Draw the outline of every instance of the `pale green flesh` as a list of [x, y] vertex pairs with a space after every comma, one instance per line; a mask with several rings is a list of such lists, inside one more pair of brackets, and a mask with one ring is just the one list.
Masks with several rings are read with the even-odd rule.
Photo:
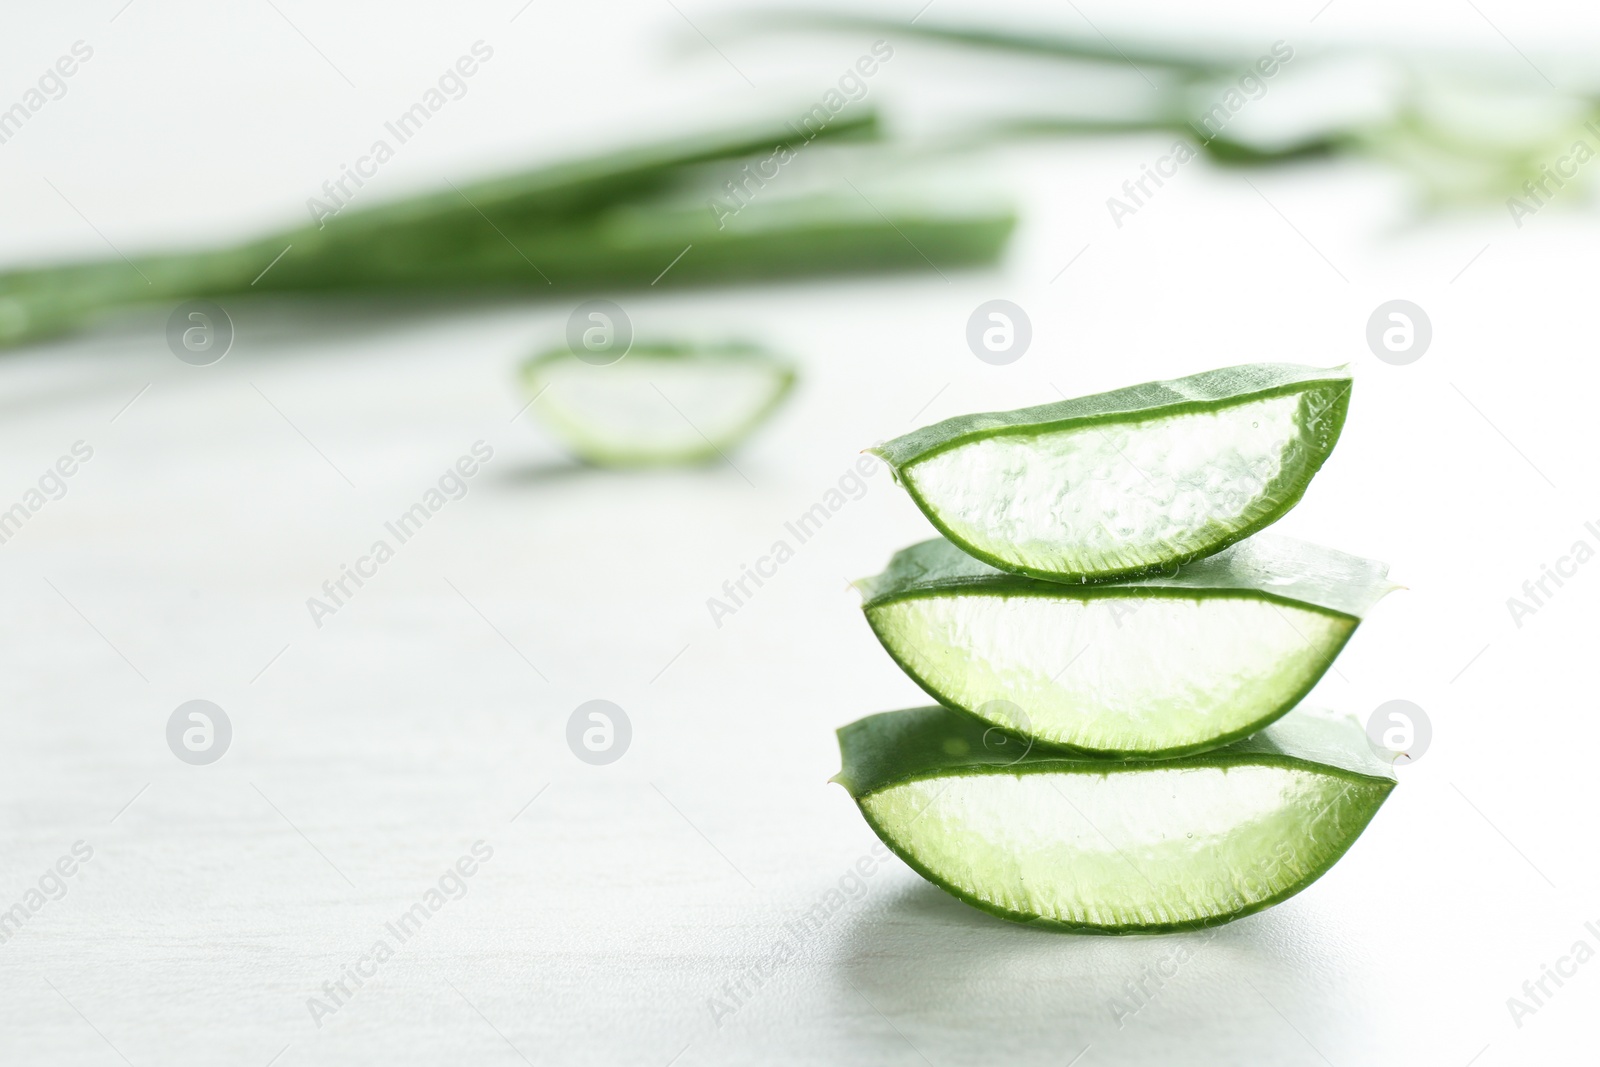
[[874, 628], [897, 661], [943, 702], [1044, 741], [1099, 753], [1161, 753], [1200, 746], [1235, 735], [1295, 703], [1323, 672], [1357, 622], [1351, 618], [1280, 604], [1253, 596], [1156, 597], [1056, 597], [954, 592], [901, 598], [868, 609]]
[[1304, 422], [1301, 393], [1264, 397], [1216, 410], [1160, 416], [1135, 422], [1097, 424], [1055, 431], [997, 434], [948, 448], [909, 464], [901, 474], [953, 539], [973, 546], [1001, 564], [1035, 573], [1087, 574], [1125, 572], [1208, 550], [1274, 513], [1271, 485], [1292, 463], [1301, 444]]
[[539, 397], [532, 408], [549, 429], [576, 454], [593, 462], [615, 464], [672, 463], [714, 458], [719, 451], [733, 447], [762, 419], [788, 387], [788, 371], [766, 362], [724, 359], [656, 358], [631, 354], [614, 364], [597, 367], [574, 358], [542, 363], [528, 375], [527, 387]]
[[891, 786], [859, 800], [865, 812], [891, 843], [933, 877], [961, 893], [1022, 918], [1034, 917], [1072, 925], [1112, 928], [1190, 924], [1233, 915], [1284, 895], [1317, 875], [1338, 857], [1384, 788], [1301, 767], [1245, 764], [1069, 773], [986, 773], [927, 778]]

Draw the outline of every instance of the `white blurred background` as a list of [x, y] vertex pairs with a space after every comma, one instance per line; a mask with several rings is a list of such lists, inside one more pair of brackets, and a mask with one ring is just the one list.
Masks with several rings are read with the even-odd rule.
[[[1600, 950], [1592, 766], [1600, 738], [1589, 675], [1600, 568], [1583, 568], [1518, 627], [1506, 602], [1580, 539], [1600, 547], [1593, 459], [1596, 214], [1579, 190], [1516, 227], [1502, 204], [1420, 219], [1401, 175], [1350, 161], [1243, 173], [1195, 160], [1119, 229], [1104, 202], [1172, 141], [1157, 135], [997, 146], [968, 161], [984, 185], [1012, 193], [1022, 221], [1000, 268], [619, 296], [641, 334], [755, 337], [796, 358], [803, 374], [794, 400], [726, 468], [613, 474], [572, 467], [522, 407], [516, 362], [560, 337], [572, 299], [407, 314], [239, 305], [233, 351], [209, 368], [180, 364], [164, 345], [165, 308], [84, 334], [0, 354], [0, 509], [82, 440], [94, 456], [0, 551], [5, 743], [0, 749], [0, 910], [82, 840], [94, 854], [0, 951], [0, 1059], [8, 1064], [721, 1063], [1513, 1064], [1589, 1059], [1600, 966], [1583, 967], [1518, 1026], [1506, 1003], [1581, 939]], [[1298, 898], [1192, 942], [1196, 957], [1121, 1027], [1111, 999], [1174, 950], [1175, 939], [1049, 937], [974, 913], [893, 862], [771, 976], [748, 974], [873, 842], [833, 774], [836, 727], [869, 712], [927, 702], [877, 647], [847, 586], [929, 528], [882, 471], [736, 615], [715, 626], [705, 603], [848, 470], [862, 447], [930, 421], [1259, 359], [1355, 365], [1357, 386], [1342, 444], [1282, 531], [1386, 561], [1407, 589], [1375, 609], [1315, 698], [1363, 719], [1388, 699], [1414, 700], [1432, 720], [1433, 741], [1347, 858]], [[221, 242], [304, 221], [304, 201], [479, 39], [494, 58], [362, 194], [377, 200], [814, 100], [872, 41], [845, 35], [755, 39], [726, 30], [726, 7], [690, 0], [560, 5], [102, 1], [0, 14], [0, 108], [81, 39], [94, 56], [0, 151], [0, 266]], [[1572, 89], [1600, 47], [1600, 13], [1574, 4], [957, 4], [936, 0], [918, 20], [1221, 41], [1255, 55], [1282, 39], [1304, 54], [1346, 45], [1453, 50]], [[871, 86], [888, 124], [914, 130], [986, 99], [1067, 91], [1044, 65], [959, 53], [907, 36]], [[315, 628], [306, 602], [479, 439], [495, 458], [338, 616]], [[479, 839], [494, 849], [467, 888], [320, 1027], [306, 1006]], [[1009, 367], [979, 362], [964, 342], [968, 314], [993, 297], [1017, 302], [1033, 321], [1032, 348]], [[214, 700], [232, 719], [231, 749], [213, 766], [187, 767], [166, 748], [167, 717], [188, 699]], [[626, 709], [633, 743], [615, 764], [585, 766], [564, 740], [572, 709], [599, 697]], [[1382, 363], [1365, 345], [1367, 317], [1392, 298], [1426, 309], [1434, 341], [1412, 365]], [[1336, 111], [1375, 91], [1355, 76], [1318, 90]], [[872, 6], [905, 21], [916, 4]]]

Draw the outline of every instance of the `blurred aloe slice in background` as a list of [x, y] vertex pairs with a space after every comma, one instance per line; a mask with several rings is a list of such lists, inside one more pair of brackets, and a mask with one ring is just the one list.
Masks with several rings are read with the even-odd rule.
[[1107, 933], [1149, 933], [1215, 925], [1261, 910], [1302, 890], [1332, 866], [1366, 827], [1396, 783], [1391, 764], [1374, 752], [1361, 726], [1353, 719], [1300, 708], [1254, 737], [1204, 754], [1163, 761], [1113, 762], [1070, 758], [1036, 745], [1019, 757], [1017, 740], [998, 745], [995, 731], [967, 716], [942, 707], [876, 714], [839, 730], [843, 767], [836, 780], [846, 787], [878, 837], [923, 876], [967, 903], [1009, 920], [1050, 928]]
[[1167, 757], [1218, 746], [1261, 729], [1296, 705], [1328, 669], [1374, 602], [1397, 587], [1386, 580], [1385, 565], [1285, 537], [1263, 533], [1179, 569], [1176, 574], [1120, 583], [1065, 585], [997, 571], [939, 538], [897, 552], [884, 574], [859, 582], [866, 619], [892, 659], [933, 698], [1004, 729], [1095, 756], [1122, 758]]
[[1349, 372], [1282, 364], [1250, 364], [1007, 412], [958, 416], [873, 447], [937, 529], [967, 552], [997, 568], [1056, 581], [1101, 581], [1147, 574], [1208, 555], [1269, 525], [1294, 506], [1335, 445], [1344, 423], [1351, 384]]
[[524, 364], [522, 377], [540, 421], [578, 457], [596, 465], [616, 467], [690, 464], [723, 458], [776, 409], [796, 380], [793, 365], [756, 346], [737, 344], [706, 346], [654, 344], [634, 346], [622, 356], [581, 357], [565, 346], [542, 354]]

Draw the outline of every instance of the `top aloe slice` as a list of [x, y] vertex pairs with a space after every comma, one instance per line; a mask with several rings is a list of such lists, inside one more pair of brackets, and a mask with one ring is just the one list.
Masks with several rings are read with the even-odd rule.
[[1164, 757], [1205, 750], [1257, 731], [1295, 706], [1330, 667], [1371, 606], [1393, 589], [1384, 564], [1266, 532], [1166, 574], [1123, 582], [1071, 585], [1000, 572], [937, 538], [897, 552], [884, 574], [860, 581], [865, 617], [892, 658], [936, 700], [1002, 728], [1094, 756], [1117, 758]]
[[1300, 708], [1258, 735], [1211, 752], [1164, 761], [1115, 762], [1075, 759], [1006, 735], [944, 707], [872, 715], [839, 730], [843, 767], [835, 780], [846, 787], [879, 837], [920, 874], [968, 903], [1006, 919], [1053, 929], [1111, 933], [1160, 932], [1215, 925], [1258, 911], [1300, 891], [1334, 865], [1363, 830], [1396, 784], [1392, 765], [1374, 753], [1359, 722]]
[[722, 458], [772, 413], [790, 391], [796, 376], [793, 364], [757, 346], [737, 343], [719, 345], [637, 344], [615, 363], [600, 365], [585, 362], [563, 346], [530, 359], [522, 368], [522, 380], [532, 396], [540, 401], [533, 408], [545, 425], [581, 458], [596, 465], [617, 467], [690, 464]]
[[958, 416], [873, 447], [937, 529], [968, 553], [1000, 569], [1057, 581], [1100, 581], [1148, 574], [1209, 555], [1271, 524], [1293, 507], [1338, 440], [1346, 415], [1352, 379], [1348, 371], [1283, 364], [1248, 364], [1014, 411]]

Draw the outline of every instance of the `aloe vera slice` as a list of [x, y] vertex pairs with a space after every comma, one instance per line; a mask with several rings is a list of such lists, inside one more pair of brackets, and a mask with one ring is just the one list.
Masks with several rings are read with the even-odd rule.
[[598, 365], [581, 360], [565, 347], [549, 351], [523, 364], [523, 384], [538, 401], [533, 409], [548, 428], [579, 457], [601, 466], [639, 466], [698, 463], [725, 456], [779, 405], [795, 382], [794, 366], [757, 346], [738, 344], [703, 346], [656, 344], [636, 345], [614, 364]]
[[1067, 585], [998, 571], [939, 538], [897, 552], [884, 574], [859, 582], [865, 616], [883, 646], [907, 674], [942, 704], [1048, 743], [1103, 757], [1160, 757], [1212, 748], [1260, 729], [1297, 704], [1327, 670], [1374, 602], [1397, 587], [1386, 580], [1386, 565], [1289, 538], [1263, 533], [1179, 569], [1175, 574], [1119, 583]]
[[1114, 762], [1074, 759], [1036, 745], [1018, 755], [1024, 744], [957, 712], [935, 707], [873, 715], [839, 730], [843, 767], [836, 780], [847, 788], [877, 836], [925, 878], [968, 903], [1008, 920], [1056, 929], [1111, 933], [1159, 932], [1222, 924], [1283, 900], [1305, 888], [1343, 856], [1396, 784], [1392, 767], [1375, 754], [1356, 720], [1300, 708], [1256, 736], [1204, 754], [1163, 761]]
[[912, 432], [869, 450], [881, 456], [936, 528], [966, 551], [1000, 569], [1058, 581], [1098, 581], [1146, 574], [1209, 555], [1271, 524], [1294, 506], [1335, 445], [1345, 420], [1352, 377], [1343, 369], [1325, 370], [1286, 364], [1250, 364], [1008, 412], [959, 416]]

